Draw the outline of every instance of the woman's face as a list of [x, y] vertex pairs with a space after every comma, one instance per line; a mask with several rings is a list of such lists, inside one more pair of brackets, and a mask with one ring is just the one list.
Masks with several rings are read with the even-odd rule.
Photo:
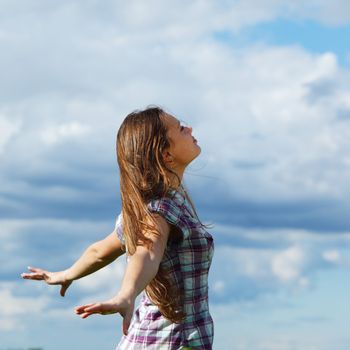
[[170, 142], [170, 146], [163, 155], [165, 160], [174, 170], [180, 172], [181, 177], [186, 166], [200, 154], [201, 150], [200, 146], [197, 144], [197, 140], [192, 136], [192, 129], [193, 128], [181, 125], [180, 121], [174, 117], [168, 114], [162, 115], [162, 119], [167, 129], [167, 134]]

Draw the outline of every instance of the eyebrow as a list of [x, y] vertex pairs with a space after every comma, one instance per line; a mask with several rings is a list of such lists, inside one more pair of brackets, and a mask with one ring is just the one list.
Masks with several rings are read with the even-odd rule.
[[178, 122], [178, 129], [182, 128], [181, 127], [181, 125], [180, 121], [176, 121]]

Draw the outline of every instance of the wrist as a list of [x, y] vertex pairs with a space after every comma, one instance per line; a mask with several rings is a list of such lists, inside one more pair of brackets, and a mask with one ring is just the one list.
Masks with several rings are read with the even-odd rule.
[[72, 272], [70, 268], [67, 269], [63, 271], [63, 275], [65, 282], [73, 282], [74, 280], [74, 275], [73, 277]]
[[136, 290], [132, 288], [124, 289], [123, 288], [117, 293], [116, 298], [120, 299], [119, 298], [126, 300], [127, 300], [130, 302], [134, 302], [137, 296], [138, 295]]

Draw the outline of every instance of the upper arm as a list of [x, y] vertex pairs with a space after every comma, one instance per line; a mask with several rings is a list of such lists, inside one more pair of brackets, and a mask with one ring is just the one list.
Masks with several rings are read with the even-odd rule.
[[145, 232], [145, 236], [153, 242], [149, 250], [151, 257], [156, 260], [160, 263], [164, 253], [169, 237], [170, 230], [170, 226], [168, 222], [159, 214], [153, 213], [152, 216], [154, 219], [156, 226], [156, 228], [159, 234], [156, 235], [151, 233]]
[[191, 232], [191, 231], [184, 217], [182, 210], [176, 202], [169, 198], [161, 198], [159, 199], [155, 199], [150, 201], [148, 205], [149, 210], [153, 213], [157, 213], [158, 214], [165, 219], [172, 229], [171, 235], [173, 240], [180, 241], [188, 238]]
[[118, 238], [114, 230], [112, 233], [111, 233], [103, 239], [94, 243], [93, 246], [96, 251], [99, 258], [105, 260], [107, 259], [111, 261], [115, 260], [117, 258], [125, 253], [125, 248], [124, 246]]

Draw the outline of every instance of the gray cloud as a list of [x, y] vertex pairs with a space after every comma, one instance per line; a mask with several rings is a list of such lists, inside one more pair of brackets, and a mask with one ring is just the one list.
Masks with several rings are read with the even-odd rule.
[[337, 83], [333, 81], [327, 80], [321, 80], [314, 82], [305, 85], [308, 89], [307, 99], [310, 103], [314, 103], [322, 99], [330, 98], [334, 97], [335, 92], [336, 93], [335, 89], [337, 88]]
[[349, 121], [350, 119], [350, 108], [340, 108], [337, 112], [336, 116], [336, 120], [341, 121]]
[[[347, 3], [340, 1], [313, 1], [306, 4], [274, 1], [198, 2], [175, 1], [171, 3], [152, 1], [150, 6], [140, 2], [108, 1], [102, 3], [97, 1], [6, 1], [0, 8], [0, 127], [0, 171], [1, 263], [4, 268], [0, 280], [15, 282], [15, 277], [30, 263], [57, 270], [74, 261], [88, 244], [107, 235], [113, 227], [115, 215], [120, 208], [118, 189], [118, 171], [115, 158], [115, 134], [124, 116], [132, 110], [153, 103], [160, 103], [181, 119], [190, 123], [202, 149], [202, 155], [189, 168], [185, 179], [203, 220], [212, 222], [217, 249], [211, 277], [211, 295], [214, 306], [229, 300], [236, 306], [283, 291], [291, 294], [293, 282], [303, 290], [314, 285], [316, 272], [347, 265], [342, 248], [347, 249], [349, 194], [349, 139], [346, 123], [335, 122], [348, 119], [349, 69], [340, 67], [334, 53], [312, 54], [298, 47], [269, 47], [255, 43], [239, 48], [224, 40], [216, 41], [214, 32], [238, 33], [243, 28], [276, 18], [313, 18], [335, 26], [348, 21]], [[26, 285], [17, 289], [12, 286], [3, 286], [11, 301], [48, 296], [51, 315], [28, 314], [22, 324], [31, 325], [31, 336], [42, 335], [42, 328], [35, 326], [33, 320], [52, 326], [53, 331], [67, 323], [77, 336], [71, 343], [78, 349], [85, 327], [107, 326], [108, 321], [99, 319], [83, 326], [71, 320], [64, 309], [84, 298], [94, 297], [82, 284], [71, 292], [67, 305], [56, 299], [58, 291]], [[106, 287], [118, 270], [112, 270], [101, 279]], [[109, 324], [108, 338], [114, 339], [115, 321]], [[52, 344], [49, 335], [42, 345]], [[98, 347], [91, 338], [90, 349]], [[8, 334], [4, 342], [11, 345]]]
[[[298, 290], [302, 293], [317, 286], [317, 273], [331, 269], [335, 270], [341, 266], [346, 268], [350, 265], [346, 255], [349, 248], [349, 235], [334, 234], [327, 236], [320, 236], [314, 233], [303, 230], [268, 230], [238, 229], [234, 227], [221, 228], [217, 229], [216, 252], [212, 267], [214, 271], [211, 277], [211, 296], [215, 303], [226, 303], [230, 301], [237, 303], [260, 300], [266, 296], [273, 295], [280, 291], [291, 294]], [[230, 235], [238, 237], [232, 244], [228, 244], [218, 237], [228, 234], [230, 228]], [[252, 245], [246, 244], [247, 240], [255, 241]], [[244, 240], [239, 239], [244, 236]]]

